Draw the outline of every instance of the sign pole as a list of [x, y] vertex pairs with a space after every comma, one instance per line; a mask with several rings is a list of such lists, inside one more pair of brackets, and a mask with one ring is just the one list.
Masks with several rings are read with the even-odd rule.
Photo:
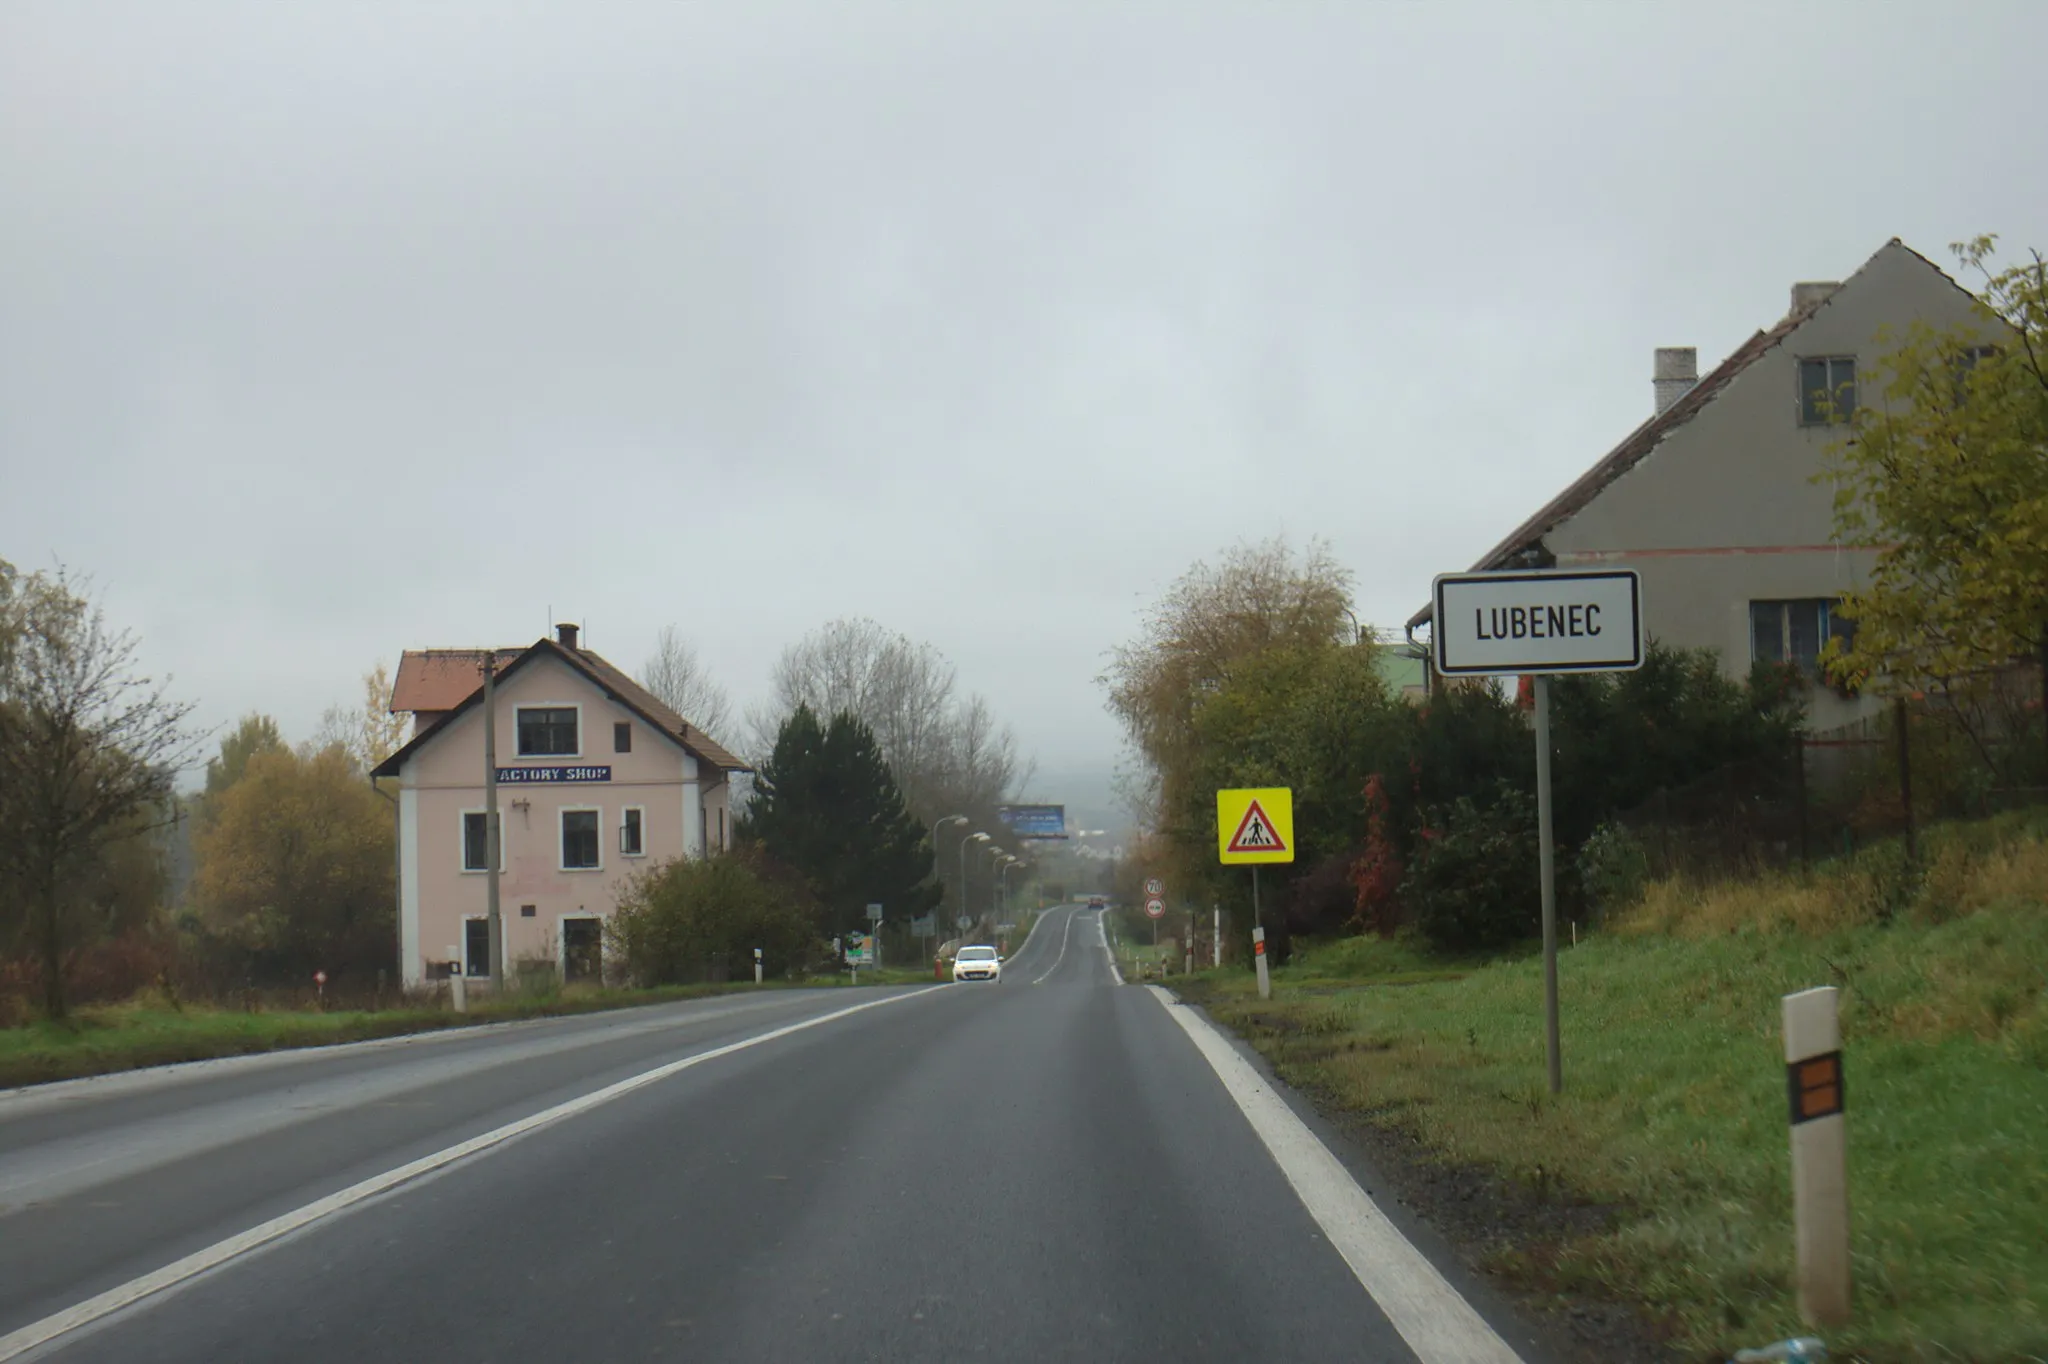
[[1270, 1000], [1271, 988], [1259, 894], [1259, 864], [1253, 864], [1252, 875], [1255, 925], [1253, 931], [1255, 965], [1259, 995], [1262, 1000]]
[[1547, 674], [1535, 674], [1533, 681], [1535, 721], [1537, 801], [1538, 807], [1546, 1053], [1549, 1093], [1558, 1094], [1562, 1091], [1561, 1051], [1557, 955], [1558, 945], [1555, 882], [1555, 856], [1551, 779], [1550, 680]]
[[505, 952], [504, 929], [501, 911], [500, 865], [502, 845], [497, 789], [495, 706], [494, 702], [495, 650], [486, 649], [483, 663], [483, 691], [485, 766], [484, 782], [486, 833], [486, 905], [488, 966], [493, 993], [501, 993], [505, 983]]

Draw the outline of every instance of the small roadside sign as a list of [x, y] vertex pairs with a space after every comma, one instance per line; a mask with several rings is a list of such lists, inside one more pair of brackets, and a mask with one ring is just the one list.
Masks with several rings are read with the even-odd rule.
[[876, 903], [871, 903], [866, 906], [866, 918], [871, 922], [879, 922], [883, 919], [884, 911], [884, 905]]
[[1220, 789], [1217, 793], [1219, 859], [1224, 865], [1283, 863], [1294, 861], [1291, 788]]
[[856, 933], [847, 935], [846, 940], [845, 958], [850, 967], [873, 965], [873, 941], [871, 936]]
[[1431, 631], [1436, 670], [1443, 675], [1504, 675], [1634, 670], [1643, 663], [1644, 646], [1639, 577], [1631, 570], [1466, 573], [1439, 575], [1434, 581]]
[[1165, 912], [1165, 904], [1159, 899], [1154, 898], [1146, 900], [1145, 911], [1150, 918], [1157, 919], [1162, 918]]
[[973, 926], [974, 920], [971, 916], [961, 915], [956, 920], [956, 928], [960, 931], [965, 932]]
[[1162, 880], [1157, 877], [1147, 878], [1144, 888], [1147, 895], [1154, 897], [1163, 896], [1165, 887]]

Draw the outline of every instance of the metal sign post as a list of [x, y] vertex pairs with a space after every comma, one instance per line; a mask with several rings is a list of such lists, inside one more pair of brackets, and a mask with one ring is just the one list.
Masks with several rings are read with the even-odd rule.
[[1271, 999], [1271, 987], [1260, 901], [1259, 869], [1262, 864], [1293, 862], [1295, 842], [1292, 825], [1292, 789], [1280, 788], [1219, 789], [1217, 799], [1219, 861], [1225, 865], [1251, 865], [1254, 914], [1253, 947], [1260, 998]]
[[1583, 572], [1504, 572], [1438, 576], [1433, 590], [1432, 647], [1437, 672], [1446, 676], [1532, 676], [1534, 710], [1547, 1079], [1550, 1093], [1561, 1093], [1562, 1082], [1551, 765], [1549, 676], [1554, 673], [1628, 671], [1642, 666], [1644, 647], [1639, 578], [1631, 569]]

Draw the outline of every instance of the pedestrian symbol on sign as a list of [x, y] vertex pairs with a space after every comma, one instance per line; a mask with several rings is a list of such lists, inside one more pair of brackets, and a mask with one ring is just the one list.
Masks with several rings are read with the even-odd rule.
[[1286, 851], [1286, 845], [1257, 800], [1252, 800], [1228, 845], [1227, 851], [1231, 853], [1274, 853]]

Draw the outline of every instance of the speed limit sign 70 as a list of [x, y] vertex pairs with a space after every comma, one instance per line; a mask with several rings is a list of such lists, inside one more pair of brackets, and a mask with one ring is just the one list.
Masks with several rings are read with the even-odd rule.
[[1162, 900], [1155, 898], [1146, 900], [1145, 911], [1150, 918], [1159, 919], [1165, 915], [1165, 906]]
[[1163, 881], [1157, 877], [1153, 877], [1146, 880], [1144, 888], [1147, 896], [1156, 898], [1162, 896], [1164, 892]]

